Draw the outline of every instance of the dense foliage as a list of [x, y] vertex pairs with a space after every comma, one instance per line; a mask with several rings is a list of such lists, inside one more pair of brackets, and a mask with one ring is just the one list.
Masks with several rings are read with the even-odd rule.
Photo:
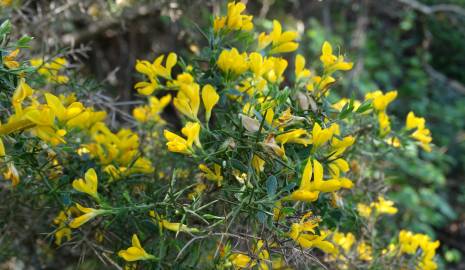
[[[0, 105], [0, 169], [3, 173], [2, 208], [0, 259], [5, 261], [14, 256], [26, 258], [27, 237], [19, 237], [15, 225], [27, 223], [27, 234], [47, 233], [38, 244], [45, 254], [30, 264], [43, 264], [61, 254], [73, 257], [78, 252], [84, 264], [95, 258], [118, 269], [230, 269], [252, 268], [257, 269], [437, 269], [440, 260], [436, 254], [439, 244], [428, 224], [440, 225], [444, 216], [451, 220], [457, 215], [434, 189], [428, 188], [443, 185], [444, 177], [434, 165], [443, 157], [434, 145], [426, 121], [411, 110], [417, 103], [403, 99], [402, 108], [392, 115], [390, 105], [399, 96], [396, 90], [376, 91], [378, 84], [392, 90], [388, 79], [382, 84], [383, 75], [374, 84], [369, 73], [346, 79], [345, 74], [355, 67], [339, 49], [326, 40], [317, 22], [307, 34], [289, 30], [277, 20], [255, 24], [253, 16], [247, 13], [243, 3], [230, 2], [222, 15], [212, 18], [209, 29], [197, 29], [206, 46], [194, 49], [195, 54], [182, 57], [174, 52], [154, 56], [152, 60], [136, 60], [135, 71], [141, 80], [133, 86], [140, 102], [116, 127], [104, 106], [96, 106], [89, 97], [99, 85], [71, 71], [69, 59], [61, 55], [25, 58], [23, 52], [28, 51], [31, 38], [26, 36], [14, 41], [11, 24], [7, 19], [0, 27], [2, 57]], [[367, 69], [383, 74], [383, 69], [374, 59], [381, 54], [368, 54], [365, 61], [374, 65]], [[424, 182], [418, 191], [404, 178], [413, 175]], [[347, 94], [355, 79], [361, 86], [362, 94]], [[417, 208], [419, 201], [433, 203], [433, 207]], [[433, 220], [429, 211], [439, 207], [440, 213]], [[412, 169], [412, 164], [425, 167], [423, 173]], [[99, 97], [111, 104], [112, 99], [98, 93]], [[173, 106], [174, 112], [166, 113]]]

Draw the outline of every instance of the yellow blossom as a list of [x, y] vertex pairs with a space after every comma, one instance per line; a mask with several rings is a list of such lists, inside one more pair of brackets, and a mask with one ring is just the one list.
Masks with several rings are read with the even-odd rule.
[[75, 218], [69, 223], [69, 227], [74, 228], [72, 229], [77, 228], [81, 226], [99, 215], [101, 215], [106, 213], [109, 211], [100, 209], [88, 208], [84, 207], [77, 203], [76, 202], [76, 207], [78, 208], [80, 212], [84, 213], [84, 214]]
[[211, 112], [213, 108], [218, 102], [220, 97], [219, 96], [216, 91], [214, 87], [209, 84], [206, 84], [202, 89], [202, 100], [205, 108], [206, 114], [205, 118], [208, 123], [211, 116]]
[[144, 106], [139, 106], [133, 109], [133, 117], [139, 122], [144, 123], [150, 121], [157, 123], [158, 122], [163, 123], [160, 115], [164, 108], [168, 105], [171, 100], [171, 96], [172, 95], [168, 94], [159, 99], [153, 96], [149, 97], [149, 104]]
[[357, 250], [358, 256], [361, 260], [366, 261], [372, 261], [373, 259], [373, 254], [372, 247], [364, 241], [363, 241], [357, 246]]
[[80, 192], [87, 193], [98, 201], [99, 201], [98, 190], [97, 192], [98, 184], [98, 178], [96, 173], [94, 169], [90, 167], [85, 174], [85, 175], [84, 179], [77, 179], [72, 182], [72, 185], [74, 189]]
[[316, 149], [324, 144], [328, 141], [333, 137], [333, 130], [329, 128], [323, 129], [321, 127], [318, 123], [315, 123], [312, 130], [312, 144], [314, 149]]
[[16, 168], [13, 163], [14, 162], [10, 162], [7, 164], [7, 168], [6, 172], [3, 173], [3, 176], [5, 180], [9, 180], [12, 182], [12, 186], [14, 187], [19, 184], [20, 181], [19, 174]]
[[122, 250], [118, 252], [118, 256], [122, 257], [124, 260], [129, 262], [141, 260], [151, 260], [156, 258], [152, 255], [146, 252], [142, 247], [138, 238], [136, 234], [133, 234], [132, 239], [132, 246], [125, 250]]
[[158, 215], [155, 211], [151, 210], [149, 213], [150, 216], [154, 218], [160, 227], [160, 228], [169, 230], [177, 233], [181, 232], [192, 233], [196, 233], [200, 231], [196, 228], [189, 227], [186, 225], [181, 223], [177, 223], [171, 222]]
[[265, 163], [266, 162], [257, 155], [255, 153], [252, 158], [252, 166], [255, 170], [257, 172], [262, 172], [264, 169]]
[[253, 21], [252, 23], [253, 16], [240, 14], [246, 9], [245, 4], [241, 3], [230, 2], [228, 5], [227, 16], [217, 17], [214, 20], [213, 28], [216, 33], [223, 29], [228, 30], [238, 30], [249, 31], [253, 29]]
[[203, 173], [204, 171], [204, 177], [209, 180], [217, 183], [218, 187], [222, 185], [223, 177], [221, 173], [221, 167], [220, 165], [215, 163], [213, 166], [214, 167], [214, 171], [213, 171], [204, 164], [200, 164], [199, 167], [199, 168]]
[[377, 216], [383, 214], [392, 215], [396, 214], [398, 210], [397, 209], [394, 205], [394, 201], [386, 200], [383, 196], [379, 196], [378, 201], [374, 202], [373, 202], [369, 205], [368, 205], [361, 203], [357, 204], [357, 209], [359, 213], [362, 217], [369, 218], [372, 214], [373, 213]]
[[320, 220], [319, 218], [311, 218], [312, 212], [309, 212], [302, 217], [299, 223], [294, 223], [291, 225], [291, 229], [289, 233], [288, 232], [289, 237], [299, 244], [302, 247], [306, 249], [315, 247], [321, 250], [326, 253], [333, 254], [337, 254], [337, 250], [333, 244], [325, 239], [328, 236], [326, 232], [320, 230], [320, 234], [317, 234], [315, 228], [317, 227]]
[[350, 62], [345, 62], [344, 57], [341, 55], [337, 56], [333, 55], [333, 50], [331, 45], [329, 42], [325, 41], [323, 44], [322, 49], [322, 54], [320, 57], [321, 62], [323, 63], [324, 69], [326, 74], [330, 74], [338, 70], [340, 70], [344, 71], [352, 69], [354, 63]]
[[32, 66], [37, 68], [37, 72], [42, 75], [50, 82], [61, 84], [65, 84], [69, 81], [69, 77], [64, 75], [60, 75], [59, 72], [67, 66], [68, 62], [65, 58], [59, 57], [53, 59], [49, 62], [45, 63], [42, 59], [36, 58], [29, 60]]
[[426, 151], [429, 152], [431, 151], [431, 147], [430, 144], [432, 140], [431, 134], [430, 130], [425, 127], [425, 119], [422, 117], [417, 117], [413, 112], [409, 112], [407, 116], [406, 123], [406, 129], [410, 131], [411, 130], [415, 130], [410, 134], [410, 138], [411, 137], [419, 142], [421, 147]]
[[167, 130], [164, 130], [164, 136], [168, 141], [166, 144], [169, 151], [174, 152], [185, 154], [193, 154], [193, 143], [195, 143], [197, 147], [201, 147], [199, 139], [200, 127], [200, 123], [188, 122], [182, 130], [182, 133], [188, 138], [186, 139], [178, 135]]
[[298, 49], [299, 44], [295, 41], [298, 36], [297, 32], [293, 31], [288, 31], [282, 32], [282, 27], [279, 21], [275, 20], [273, 22], [273, 31], [269, 34], [261, 33], [258, 38], [258, 49], [261, 50], [267, 47], [271, 44], [270, 54], [274, 54], [292, 52]]
[[14, 69], [19, 68], [20, 64], [15, 60], [20, 51], [20, 49], [19, 48], [12, 51], [7, 55], [3, 57], [3, 63], [6, 67], [10, 69]]
[[305, 63], [306, 63], [305, 59], [302, 55], [298, 54], [297, 53], [295, 60], [295, 71], [296, 81], [309, 78], [311, 75], [311, 71], [305, 68]]
[[229, 50], [223, 50], [220, 54], [217, 63], [218, 67], [224, 72], [229, 73], [236, 75], [240, 75], [247, 71], [249, 67], [247, 56], [247, 54], [245, 53], [240, 54], [236, 48], [233, 48]]
[[155, 91], [159, 84], [158, 77], [161, 77], [167, 79], [171, 79], [171, 74], [172, 68], [176, 65], [177, 61], [177, 56], [175, 53], [171, 53], [167, 56], [165, 65], [164, 67], [162, 63], [164, 59], [165, 55], [161, 55], [156, 58], [152, 63], [146, 60], [137, 60], [136, 62], [135, 69], [140, 73], [145, 75], [150, 81], [142, 81], [137, 83], [134, 87], [138, 92], [139, 94], [146, 95], [151, 95]]

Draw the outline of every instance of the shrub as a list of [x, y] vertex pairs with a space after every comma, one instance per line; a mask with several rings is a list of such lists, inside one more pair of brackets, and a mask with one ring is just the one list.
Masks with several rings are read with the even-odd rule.
[[[387, 197], [385, 154], [407, 151], [416, 147], [431, 152], [431, 136], [424, 119], [409, 112], [404, 125], [388, 114], [388, 105], [398, 96], [395, 90], [384, 93], [379, 90], [368, 93], [362, 101], [351, 98], [334, 99], [333, 93], [342, 79], [338, 76], [354, 66], [328, 42], [322, 43], [319, 69], [311, 70], [306, 67], [306, 59], [298, 54], [291, 56], [299, 47], [297, 31], [283, 30], [279, 21], [273, 21], [272, 32], [255, 33], [252, 15], [246, 15], [244, 3], [228, 3], [227, 14], [213, 19], [211, 28], [202, 33], [208, 44], [197, 56], [182, 58], [173, 52], [155, 57], [154, 61], [138, 60], [134, 68], [144, 78], [133, 87], [147, 103], [133, 109], [134, 122], [116, 131], [107, 125], [107, 114], [80, 100], [69, 86], [71, 80], [66, 74], [67, 60], [62, 57], [18, 62], [19, 49], [27, 46], [28, 36], [9, 44], [10, 23], [5, 21], [0, 30], [2, 42], [1, 103], [0, 152], [4, 177], [12, 182], [2, 199], [8, 213], [3, 221], [7, 237], [14, 237], [13, 225], [24, 219], [38, 230], [48, 227], [47, 246], [64, 246], [58, 252], [78, 249], [82, 256], [93, 254], [103, 262], [132, 269], [211, 268], [299, 269], [326, 265], [331, 269], [436, 269], [435, 252], [440, 244], [428, 236], [385, 226], [385, 218], [399, 211]], [[173, 104], [179, 118], [163, 116], [164, 108]], [[6, 246], [12, 253], [18, 243], [11, 242]], [[49, 91], [35, 88], [51, 86]]]

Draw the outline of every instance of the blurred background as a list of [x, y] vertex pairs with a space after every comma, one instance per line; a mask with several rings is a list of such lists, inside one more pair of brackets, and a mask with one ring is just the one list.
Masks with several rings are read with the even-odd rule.
[[[256, 28], [268, 31], [272, 26], [272, 19], [279, 19], [287, 29], [295, 29], [300, 33], [301, 43], [299, 50], [309, 60], [318, 59], [323, 41], [328, 40], [342, 53], [356, 64], [354, 69], [346, 74], [343, 85], [337, 86], [340, 96], [362, 98], [365, 92], [380, 89], [384, 91], [396, 89], [400, 96], [390, 107], [390, 111], [401, 119], [396, 123], [400, 126], [408, 111], [412, 110], [427, 119], [427, 125], [431, 129], [436, 147], [433, 152], [417, 154], [416, 149], [408, 149], [403, 156], [386, 156], [390, 176], [391, 195], [402, 212], [392, 221], [409, 230], [428, 233], [441, 241], [441, 253], [446, 269], [465, 269], [465, 137], [465, 0], [257, 0], [247, 1], [248, 13], [254, 15]], [[206, 41], [202, 33], [212, 22], [211, 13], [216, 14], [225, 9], [227, 1], [173, 0], [96, 0], [92, 1], [72, 0], [1, 0], [1, 20], [10, 19], [18, 36], [27, 34], [35, 38], [30, 52], [23, 52], [36, 57], [64, 56], [70, 61], [71, 71], [85, 75], [89, 80], [75, 87], [93, 91], [94, 95], [110, 96], [118, 106], [112, 106], [113, 124], [117, 125], [130, 116], [131, 109], [139, 100], [132, 86], [139, 79], [133, 70], [136, 59], [152, 60], [159, 54], [174, 51], [187, 58], [197, 54]], [[104, 97], [97, 105], [106, 106]]]

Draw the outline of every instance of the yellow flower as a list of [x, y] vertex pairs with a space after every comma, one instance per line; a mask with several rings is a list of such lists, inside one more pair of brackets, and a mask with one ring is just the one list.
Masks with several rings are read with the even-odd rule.
[[337, 246], [341, 247], [343, 251], [347, 254], [349, 253], [352, 247], [356, 241], [355, 236], [351, 233], [350, 232], [346, 234], [339, 232], [334, 232], [332, 236], [332, 240]]
[[3, 63], [7, 68], [12, 69], [18, 68], [21, 65], [15, 60], [20, 51], [20, 49], [19, 48], [12, 51], [7, 55], [3, 57]]
[[156, 257], [146, 252], [142, 247], [138, 238], [136, 234], [133, 234], [132, 239], [132, 246], [125, 250], [122, 250], [118, 252], [118, 256], [123, 258], [124, 260], [129, 262], [141, 260], [149, 260], [156, 259]]
[[359, 213], [362, 217], [369, 218], [374, 212], [375, 216], [383, 214], [392, 215], [396, 214], [398, 210], [394, 205], [394, 201], [386, 200], [383, 196], [379, 196], [377, 202], [373, 202], [369, 205], [368, 205], [361, 203], [357, 204], [357, 209]]
[[326, 74], [330, 74], [338, 70], [340, 70], [344, 71], [352, 69], [354, 63], [350, 62], [346, 62], [344, 61], [344, 57], [341, 55], [337, 56], [333, 55], [332, 45], [328, 42], [326, 40], [323, 44], [322, 49], [322, 54], [320, 57], [321, 62], [323, 63], [324, 69]]
[[298, 129], [291, 130], [279, 135], [275, 138], [277, 142], [283, 145], [287, 143], [292, 143], [301, 144], [305, 146], [306, 146], [312, 142], [310, 138], [309, 139], [309, 134], [303, 129], [300, 128]]
[[255, 170], [257, 172], [262, 172], [264, 171], [265, 161], [259, 157], [260, 156], [254, 154], [252, 160], [252, 166]]
[[406, 128], [407, 130], [411, 130], [415, 129], [415, 131], [409, 135], [411, 137], [419, 142], [421, 147], [426, 151], [429, 152], [431, 151], [431, 147], [430, 144], [432, 140], [430, 130], [425, 127], [425, 119], [422, 117], [417, 117], [413, 112], [409, 112], [409, 113], [406, 120]]
[[358, 256], [361, 260], [366, 261], [372, 261], [373, 259], [373, 254], [372, 247], [364, 241], [362, 241], [357, 247]]
[[357, 210], [360, 216], [367, 218], [369, 218], [370, 217], [372, 212], [372, 208], [368, 205], [362, 203], [358, 203], [357, 206]]
[[409, 231], [402, 230], [399, 234], [399, 244], [401, 253], [412, 254], [420, 254], [419, 259], [417, 263], [417, 269], [424, 270], [433, 270], [437, 269], [437, 265], [434, 261], [436, 250], [439, 247], [440, 243], [439, 241], [432, 241], [427, 235], [421, 234], [414, 234]]
[[318, 123], [315, 123], [312, 130], [312, 144], [314, 149], [316, 149], [324, 144], [328, 141], [333, 137], [333, 129], [329, 128], [323, 129], [321, 127]]
[[60, 246], [63, 240], [63, 238], [66, 238], [68, 242], [69, 240], [70, 242], [71, 238], [72, 232], [70, 228], [66, 227], [64, 227], [57, 229], [57, 231], [55, 233], [55, 244], [58, 246]]
[[13, 94], [12, 99], [12, 104], [15, 109], [15, 113], [19, 113], [23, 110], [22, 109], [21, 105], [25, 98], [30, 97], [34, 92], [34, 90], [26, 83], [24, 79], [21, 79], [18, 85]]
[[92, 168], [87, 170], [85, 174], [85, 180], [81, 179], [77, 179], [72, 182], [72, 185], [74, 189], [80, 192], [87, 193], [98, 201], [99, 201], [98, 190], [97, 192], [98, 184], [98, 178], [96, 173], [94, 169]]
[[390, 103], [397, 97], [397, 91], [393, 90], [394, 91], [390, 91], [385, 94], [384, 94], [379, 90], [376, 91], [367, 93], [365, 96], [365, 100], [372, 100], [373, 107], [377, 112], [385, 111]]
[[200, 164], [199, 167], [199, 168], [203, 173], [204, 171], [204, 177], [211, 181], [212, 181], [216, 182], [218, 186], [221, 186], [222, 185], [223, 177], [221, 173], [221, 167], [220, 165], [215, 163], [213, 166], [214, 166], [214, 171], [213, 171], [204, 164]]
[[202, 194], [207, 188], [207, 186], [206, 185], [202, 183], [199, 183], [195, 185], [194, 190], [190, 193], [188, 194], [188, 198], [192, 200], [193, 200], [198, 196]]
[[220, 54], [217, 63], [218, 67], [225, 73], [231, 73], [234, 75], [240, 75], [247, 71], [249, 67], [247, 56], [247, 54], [245, 53], [240, 54], [236, 48], [233, 48], [229, 50], [223, 50]]
[[36, 58], [29, 60], [32, 66], [37, 68], [37, 72], [42, 75], [50, 82], [61, 84], [65, 84], [69, 81], [68, 77], [64, 75], [60, 75], [59, 72], [66, 67], [68, 63], [66, 59], [61, 57], [52, 59], [49, 63], [44, 63], [43, 59]]
[[365, 94], [365, 100], [371, 100], [373, 105], [374, 110], [378, 113], [378, 119], [380, 131], [380, 135], [383, 136], [387, 135], [391, 131], [390, 122], [389, 116], [387, 115], [386, 110], [388, 106], [397, 96], [397, 91], [391, 91], [384, 94], [379, 90]]
[[295, 60], [295, 71], [296, 81], [303, 80], [301, 79], [306, 79], [310, 78], [311, 74], [310, 70], [306, 69], [305, 67], [305, 63], [306, 63], [305, 59], [302, 55], [298, 54], [297, 53]]
[[187, 73], [182, 73], [177, 76], [177, 79], [170, 83], [179, 89], [177, 96], [174, 100], [173, 103], [177, 110], [188, 117], [193, 120], [197, 120], [197, 116], [200, 105], [200, 86], [194, 82], [193, 76]]
[[174, 152], [185, 154], [190, 154], [194, 153], [192, 147], [194, 142], [198, 148], [202, 147], [201, 146], [199, 138], [200, 130], [200, 124], [196, 122], [188, 122], [182, 130], [181, 132], [188, 138], [185, 139], [178, 135], [167, 130], [164, 130], [164, 136], [168, 141], [166, 144], [169, 151]]
[[233, 253], [229, 258], [229, 259], [235, 268], [236, 269], [249, 269], [255, 266], [256, 265], [256, 261], [252, 261], [252, 258], [247, 255], [240, 253]]
[[155, 211], [151, 210], [149, 213], [150, 216], [156, 219], [160, 228], [169, 230], [177, 233], [181, 232], [192, 233], [196, 233], [200, 231], [196, 228], [192, 228], [187, 226], [187, 225], [180, 223], [174, 223], [167, 220], [162, 217], [159, 216]]
[[149, 79], [148, 83], [147, 81], [138, 82], [134, 87], [140, 94], [145, 95], [151, 95], [159, 85], [158, 76], [166, 79], [171, 79], [171, 74], [172, 68], [176, 65], [177, 61], [177, 55], [174, 53], [170, 53], [166, 59], [165, 67], [162, 64], [165, 56], [161, 55], [158, 57], [151, 63], [145, 60], [137, 60], [135, 67], [138, 72], [145, 75]]
[[84, 214], [75, 218], [69, 223], [69, 227], [73, 228], [74, 229], [79, 227], [86, 223], [92, 219], [100, 215], [104, 214], [108, 212], [107, 210], [96, 209], [92, 208], [86, 208], [77, 203], [76, 202], [76, 207]]
[[264, 78], [270, 82], [275, 83], [283, 81], [284, 78], [283, 75], [288, 65], [288, 63], [285, 59], [281, 58], [273, 57], [269, 57], [268, 59], [272, 65], [272, 67], [269, 71], [264, 74]]
[[19, 174], [16, 168], [13, 163], [14, 162], [9, 162], [7, 166], [7, 170], [5, 171], [3, 175], [5, 180], [9, 180], [12, 182], [12, 186], [15, 187], [20, 181]]
[[205, 108], [206, 114], [205, 118], [208, 123], [211, 116], [211, 112], [213, 108], [218, 102], [220, 97], [219, 96], [216, 91], [214, 87], [209, 84], [206, 84], [202, 89], [202, 100]]
[[149, 99], [149, 105], [144, 106], [140, 106], [133, 109], [133, 117], [139, 122], [144, 123], [148, 121], [164, 123], [160, 116], [160, 114], [163, 110], [169, 103], [171, 100], [171, 96], [172, 95], [168, 94], [159, 99], [156, 97], [151, 96]]
[[274, 61], [272, 59], [264, 57], [259, 53], [255, 52], [253, 52], [249, 54], [249, 67], [256, 77], [261, 77], [272, 69], [273, 69], [274, 65]]
[[45, 93], [45, 97], [48, 105], [54, 113], [58, 120], [65, 123], [73, 118], [77, 116], [82, 112], [83, 112], [84, 108], [83, 104], [79, 102], [74, 102], [71, 104], [66, 108], [62, 103], [59, 98], [54, 95], [49, 93]]
[[297, 32], [293, 31], [288, 31], [282, 32], [282, 28], [280, 22], [274, 19], [273, 24], [273, 28], [272, 32], [268, 35], [261, 33], [258, 38], [258, 49], [261, 50], [267, 47], [271, 44], [270, 54], [274, 54], [292, 52], [298, 49], [299, 44], [295, 40], [298, 36]]
[[241, 2], [237, 3], [233, 2], [229, 2], [228, 7], [227, 16], [220, 17], [216, 17], [214, 20], [213, 28], [216, 33], [223, 29], [227, 30], [238, 30], [249, 31], [253, 29], [253, 21], [252, 23], [253, 16], [244, 15], [240, 14], [245, 10], [246, 6]]
[[320, 220], [319, 218], [310, 218], [313, 212], [309, 212], [302, 217], [299, 223], [294, 223], [291, 225], [291, 229], [289, 233], [288, 232], [289, 237], [299, 244], [302, 247], [306, 249], [315, 247], [321, 250], [326, 253], [333, 254], [337, 254], [337, 250], [334, 245], [330, 242], [325, 240], [327, 233], [323, 231], [320, 231], [320, 234], [317, 234], [315, 228], [317, 227]]
[[[297, 201], [312, 202], [317, 200], [319, 195], [319, 191], [312, 190], [312, 186], [311, 181], [313, 172], [311, 159], [308, 160], [304, 169], [299, 187], [296, 191], [292, 192], [290, 196], [285, 199]], [[323, 175], [322, 168], [317, 166], [314, 176], [315, 181], [322, 181]], [[315, 179], [320, 177], [321, 179]]]

